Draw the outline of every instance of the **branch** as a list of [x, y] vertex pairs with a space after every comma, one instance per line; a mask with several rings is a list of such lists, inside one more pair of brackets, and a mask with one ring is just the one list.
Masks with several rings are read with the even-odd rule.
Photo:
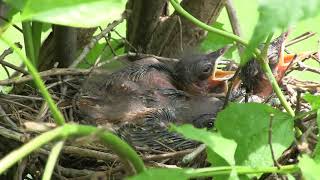
[[[84, 69], [66, 68], [54, 68], [52, 69], [38, 73], [41, 78], [45, 78], [50, 76], [65, 75], [87, 75], [92, 70], [90, 69]], [[35, 78], [31, 75], [27, 75], [27, 76], [20, 77], [17, 79], [10, 79], [2, 80], [0, 81], [0, 85], [5, 85], [20, 84], [29, 81], [33, 80]]]
[[93, 37], [89, 44], [87, 44], [84, 48], [82, 52], [78, 57], [69, 67], [74, 68], [82, 61], [84, 60], [84, 59], [90, 51], [95, 45], [98, 41], [104, 37], [118, 25], [123, 22], [127, 15], [127, 12], [124, 12], [119, 20], [114, 21], [110, 24], [102, 31], [97, 35]]

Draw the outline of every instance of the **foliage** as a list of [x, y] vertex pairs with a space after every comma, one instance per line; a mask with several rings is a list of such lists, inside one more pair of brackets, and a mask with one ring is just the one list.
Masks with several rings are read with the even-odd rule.
[[50, 23], [78, 27], [94, 27], [108, 21], [114, 20], [115, 18], [120, 17], [119, 8], [123, 8], [125, 1], [121, 0], [110, 0], [106, 1], [102, 0], [76, 0], [70, 1], [58, 0], [54, 1], [50, 0], [31, 0], [25, 1], [7, 0], [8, 3], [12, 5], [17, 9], [22, 11], [21, 17], [21, 21], [35, 20], [38, 21]]
[[[178, 126], [172, 125], [171, 129], [183, 135], [187, 138], [204, 143], [207, 148], [208, 160], [213, 167], [194, 169], [183, 168], [179, 169], [173, 169], [151, 168], [146, 170], [142, 161], [131, 147], [111, 133], [91, 126], [69, 124], [65, 124], [64, 119], [54, 102], [35, 68], [41, 42], [42, 23], [48, 23], [66, 25], [76, 27], [94, 27], [106, 21], [110, 21], [120, 15], [114, 8], [123, 8], [124, 1], [120, 0], [107, 1], [103, 0], [81, 0], [69, 1], [59, 0], [55, 1], [49, 0], [32, 0], [26, 1], [6, 0], [16, 11], [21, 13], [21, 18], [11, 23], [22, 23], [26, 49], [25, 55], [15, 47], [11, 41], [1, 37], [3, 41], [15, 50], [26, 65], [36, 84], [48, 103], [57, 124], [61, 126], [42, 134], [0, 160], [0, 173], [4, 172], [11, 166], [38, 148], [55, 140], [60, 140], [51, 157], [56, 160], [65, 139], [70, 138], [76, 135], [81, 136], [95, 135], [108, 145], [125, 161], [129, 161], [138, 174], [130, 179], [185, 179], [201, 177], [206, 177], [227, 178], [231, 179], [246, 178], [242, 175], [268, 173], [291, 173], [300, 170], [306, 179], [315, 179], [319, 178], [320, 158], [320, 147], [318, 143], [312, 157], [303, 155], [298, 164], [283, 166], [279, 169], [273, 166], [270, 143], [273, 147], [275, 158], [279, 157], [285, 149], [289, 147], [294, 140], [294, 119], [291, 107], [286, 105], [286, 101], [273, 77], [268, 65], [261, 56], [261, 52], [257, 48], [259, 44], [265, 41], [266, 37], [278, 29], [284, 30], [300, 20], [314, 16], [319, 11], [320, 1], [316, 0], [301, 1], [297, 0], [280, 1], [274, 0], [259, 0], [259, 21], [249, 42], [226, 31], [222, 28], [222, 24], [216, 24], [212, 27], [202, 23], [182, 9], [177, 0], [170, 0], [176, 10], [198, 26], [209, 31], [209, 37], [201, 44], [204, 51], [217, 49], [227, 44], [233, 44], [237, 42], [247, 47], [241, 62], [243, 64], [247, 63], [248, 59], [254, 55], [258, 59], [279, 97], [288, 113], [282, 112], [269, 106], [260, 104], [232, 104], [218, 114], [216, 122], [217, 132], [195, 128], [190, 125]], [[320, 98], [307, 93], [303, 98], [309, 102], [318, 115], [317, 120], [320, 125]], [[110, 57], [111, 52], [103, 52], [105, 44], [98, 44], [89, 56], [89, 61], [95, 60], [101, 52], [105, 58]], [[51, 164], [45, 173], [46, 177], [50, 177], [53, 165]], [[269, 142], [268, 134], [272, 131], [272, 142]], [[117, 42], [111, 42], [113, 47]], [[272, 127], [269, 126], [272, 121]]]

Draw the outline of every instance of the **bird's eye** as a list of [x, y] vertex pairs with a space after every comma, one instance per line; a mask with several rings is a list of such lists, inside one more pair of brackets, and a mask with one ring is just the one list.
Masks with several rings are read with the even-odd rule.
[[204, 80], [211, 76], [213, 69], [212, 64], [210, 63], [206, 63], [208, 64], [202, 64], [204, 65], [200, 66], [200, 68], [198, 72], [199, 72], [199, 76], [197, 77], [201, 80]]
[[204, 65], [202, 69], [202, 73], [208, 74], [211, 73], [212, 69], [212, 65], [211, 64], [207, 64], [205, 65]]

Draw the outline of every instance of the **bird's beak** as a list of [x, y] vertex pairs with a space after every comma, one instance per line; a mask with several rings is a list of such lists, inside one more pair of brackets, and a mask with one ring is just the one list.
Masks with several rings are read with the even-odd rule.
[[228, 83], [227, 85], [228, 80], [232, 78], [234, 76], [235, 72], [236, 71], [228, 71], [217, 69], [215, 69], [211, 76], [210, 76], [208, 80], [208, 85], [211, 93], [212, 92], [217, 93], [221, 93], [225, 95], [227, 95], [226, 94], [228, 90]]
[[277, 74], [280, 79], [284, 76], [286, 72], [294, 61], [295, 62], [301, 61], [310, 57], [316, 52], [311, 51], [307, 51], [305, 52], [304, 52], [296, 54], [284, 54], [284, 51], [280, 56], [279, 63], [278, 63], [276, 68]]

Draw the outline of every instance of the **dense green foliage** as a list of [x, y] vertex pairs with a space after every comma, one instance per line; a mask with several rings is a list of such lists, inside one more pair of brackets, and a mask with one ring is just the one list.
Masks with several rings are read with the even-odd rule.
[[[49, 94], [34, 67], [37, 63], [37, 56], [39, 51], [42, 27], [34, 21], [45, 23], [52, 23], [77, 27], [92, 27], [116, 18], [120, 15], [119, 11], [114, 11], [113, 7], [123, 7], [124, 1], [116, 0], [82, 0], [70, 1], [60, 0], [56, 1], [48, 0], [32, 0], [26, 1], [6, 0], [11, 5], [15, 8], [16, 12], [21, 11], [21, 18], [13, 19], [12, 23], [22, 22], [26, 47], [26, 53], [13, 46], [13, 42], [1, 36], [1, 40], [15, 50], [26, 65], [36, 84], [48, 103], [57, 124], [63, 126], [43, 134], [36, 138], [38, 141], [31, 141], [16, 151], [10, 154], [0, 161], [0, 172], [3, 173], [7, 168], [27, 155], [37, 148], [54, 140], [63, 140], [75, 135], [87, 135], [95, 133], [124, 159], [130, 161], [138, 174], [130, 179], [186, 179], [200, 177], [210, 177], [236, 179], [245, 179], [251, 174], [257, 175], [270, 172], [290, 173], [301, 170], [306, 179], [318, 179], [320, 170], [320, 145], [317, 144], [315, 152], [312, 157], [303, 154], [298, 164], [284, 166], [279, 169], [274, 167], [268, 140], [268, 136], [270, 128], [270, 121], [272, 121], [272, 142], [275, 158], [277, 158], [294, 142], [295, 136], [293, 111], [285, 103], [285, 98], [282, 102], [287, 112], [283, 112], [264, 104], [231, 104], [218, 114], [216, 125], [217, 131], [210, 131], [203, 129], [196, 129], [190, 125], [178, 126], [172, 125], [171, 129], [191, 139], [204, 143], [207, 149], [208, 160], [214, 167], [195, 169], [145, 169], [136, 153], [125, 143], [110, 133], [91, 127], [76, 125], [64, 125], [64, 119]], [[209, 33], [208, 37], [202, 45], [203, 50], [219, 48], [227, 44], [231, 44], [237, 41], [247, 46], [245, 55], [241, 60], [242, 64], [248, 61], [249, 57], [253, 55], [258, 57], [263, 67], [264, 59], [256, 46], [266, 41], [268, 36], [278, 30], [286, 29], [300, 20], [315, 16], [320, 10], [320, 0], [309, 0], [305, 1], [295, 0], [282, 1], [274, 0], [260, 0], [259, 5], [259, 20], [249, 41], [243, 39], [223, 30], [222, 24], [215, 24]], [[314, 111], [320, 114], [320, 97], [307, 94], [303, 98], [310, 103]], [[95, 60], [98, 54], [102, 52], [101, 46], [97, 45], [90, 54], [89, 60]], [[274, 81], [274, 89], [280, 91], [276, 94], [281, 97], [281, 90]], [[216, 30], [225, 32], [217, 35], [213, 32]], [[316, 121], [320, 124], [320, 115]], [[104, 57], [110, 57], [108, 52]], [[271, 73], [265, 68], [265, 73]], [[171, 0], [173, 4], [179, 2]], [[128, 152], [126, 156], [124, 150]]]

